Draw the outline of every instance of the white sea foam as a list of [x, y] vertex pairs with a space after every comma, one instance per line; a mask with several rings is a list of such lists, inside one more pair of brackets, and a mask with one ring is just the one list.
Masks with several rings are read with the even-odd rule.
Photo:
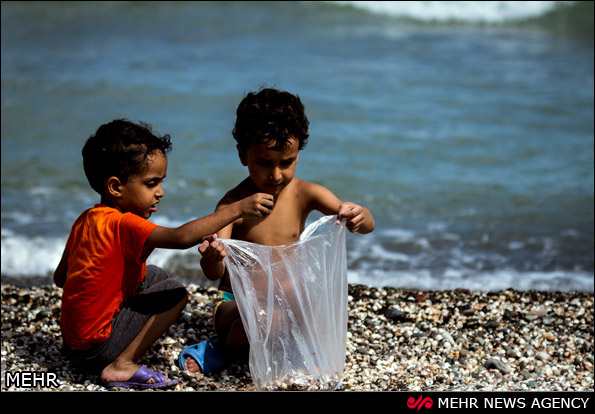
[[1, 271], [3, 275], [18, 276], [44, 276], [52, 273], [58, 264], [60, 260], [66, 242], [66, 238], [50, 238], [41, 236], [31, 237], [27, 237], [19, 235], [8, 235], [3, 228], [1, 243]]
[[374, 244], [370, 246], [369, 255], [370, 253], [371, 258], [374, 258], [378, 260], [384, 260], [392, 262], [409, 262], [411, 258], [407, 255], [402, 253], [396, 252], [391, 252], [385, 249], [378, 244]]
[[[53, 238], [41, 236], [29, 237], [14, 234], [3, 229], [1, 243], [1, 271], [3, 275], [24, 277], [33, 276], [44, 276], [52, 274], [59, 262], [66, 242], [66, 237], [57, 237]], [[199, 261], [198, 251], [195, 248], [181, 251], [177, 250], [156, 249], [150, 256], [147, 263], [167, 268], [173, 259], [179, 256], [195, 255], [197, 266]], [[193, 262], [192, 258], [190, 257], [185, 262]]]
[[[354, 243], [348, 248], [349, 263], [348, 268], [349, 282], [381, 287], [409, 288], [423, 290], [435, 290], [465, 288], [485, 291], [512, 288], [519, 290], [527, 290], [594, 291], [593, 273], [581, 270], [533, 271], [522, 271], [510, 269], [476, 270], [471, 267], [479, 258], [456, 250], [451, 250], [452, 256], [442, 269], [432, 269], [428, 266], [424, 267], [424, 258], [427, 254], [411, 255], [387, 250], [378, 244], [369, 241]], [[66, 241], [66, 237], [28, 237], [17, 235], [3, 229], [1, 244], [1, 265], [2, 275], [19, 277], [48, 276], [52, 274], [60, 259]], [[194, 281], [201, 278], [199, 261], [200, 257], [195, 247], [185, 250], [156, 249], [146, 263], [162, 267], [177, 277]], [[363, 258], [367, 263], [356, 265], [350, 265]], [[395, 268], [403, 265], [408, 268], [395, 270]]]
[[488, 291], [495, 291], [508, 289], [525, 290], [558, 291], [573, 291], [594, 292], [594, 286], [593, 273], [585, 272], [559, 271], [541, 271], [527, 272], [512, 270], [503, 270], [484, 272], [472, 272], [456, 269], [447, 269], [439, 273], [424, 269], [408, 271], [360, 271], [348, 270], [348, 282], [382, 288], [387, 287], [424, 290], [448, 290], [461, 288], [473, 290]]
[[471, 23], [495, 23], [512, 22], [539, 17], [553, 10], [561, 4], [572, 5], [573, 1], [562, 2], [542, 1], [333, 1], [328, 3], [344, 6], [349, 6], [379, 14], [399, 18], [404, 18], [427, 22], [446, 22], [453, 21]]

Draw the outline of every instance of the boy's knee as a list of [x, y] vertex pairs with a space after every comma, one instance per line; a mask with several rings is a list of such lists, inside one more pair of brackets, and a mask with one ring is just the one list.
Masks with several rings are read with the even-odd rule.
[[179, 303], [183, 304], [184, 307], [188, 302], [189, 300], [189, 294], [185, 287], [184, 289], [183, 287], [183, 295]]
[[188, 301], [188, 296], [189, 294], [185, 286], [179, 282], [176, 281], [178, 286], [174, 287], [172, 290], [176, 295], [179, 299], [178, 303], [184, 303], [184, 306]]
[[166, 271], [159, 267], [154, 265], [147, 265], [146, 270], [145, 285], [150, 286], [168, 279], [170, 278], [169, 274]]
[[144, 290], [140, 295], [136, 296], [136, 306], [140, 309], [148, 309], [148, 312], [154, 314], [163, 312], [172, 309], [185, 306], [188, 300], [188, 292], [185, 286], [180, 282], [174, 279], [166, 279]]

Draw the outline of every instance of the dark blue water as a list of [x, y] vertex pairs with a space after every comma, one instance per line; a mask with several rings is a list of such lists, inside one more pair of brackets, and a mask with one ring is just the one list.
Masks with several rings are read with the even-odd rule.
[[[348, 235], [349, 278], [353, 282], [425, 289], [525, 289], [593, 291], [594, 84], [592, 2], [557, 5], [551, 2], [467, 2], [465, 8], [448, 1], [418, 7], [422, 2], [367, 2], [360, 8], [333, 2], [2, 2], [2, 276], [28, 280], [51, 273], [59, 260], [72, 221], [98, 199], [85, 180], [80, 152], [85, 139], [103, 123], [122, 117], [150, 122], [158, 132], [171, 134], [173, 142], [164, 197], [154, 222], [173, 226], [212, 212], [219, 198], [248, 174], [238, 160], [231, 134], [236, 107], [245, 93], [265, 85], [288, 90], [302, 97], [310, 122], [310, 142], [300, 156], [297, 176], [325, 185], [341, 198], [368, 206], [376, 218], [377, 228], [371, 235]], [[202, 283], [196, 249], [181, 252], [160, 250], [148, 260], [189, 281]]]

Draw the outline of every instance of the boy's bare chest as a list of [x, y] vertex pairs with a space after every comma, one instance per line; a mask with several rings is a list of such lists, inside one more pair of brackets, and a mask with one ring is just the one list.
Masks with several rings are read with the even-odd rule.
[[307, 213], [297, 199], [290, 199], [288, 198], [276, 204], [269, 216], [263, 219], [245, 219], [240, 223], [234, 226], [232, 238], [265, 245], [282, 245], [292, 243], [298, 240], [300, 235], [303, 230]]

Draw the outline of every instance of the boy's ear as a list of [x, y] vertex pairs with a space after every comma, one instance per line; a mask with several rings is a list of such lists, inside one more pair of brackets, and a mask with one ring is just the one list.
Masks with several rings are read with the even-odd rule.
[[119, 178], [114, 176], [111, 176], [105, 180], [105, 184], [107, 195], [113, 197], [120, 197], [122, 193], [121, 192], [122, 183], [121, 182]]
[[242, 149], [241, 148], [239, 145], [236, 145], [237, 151], [238, 151], [238, 155], [243, 166], [247, 166], [247, 160], [246, 151]]

